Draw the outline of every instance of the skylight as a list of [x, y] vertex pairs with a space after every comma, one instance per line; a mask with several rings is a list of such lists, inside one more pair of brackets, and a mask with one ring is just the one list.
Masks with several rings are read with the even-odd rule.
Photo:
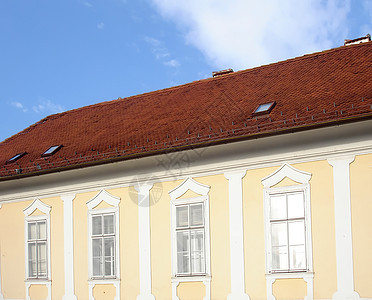
[[253, 113], [254, 114], [261, 114], [270, 113], [273, 108], [274, 107], [276, 103], [274, 102], [270, 102], [268, 103], [260, 104], [255, 110]]
[[54, 145], [56, 146], [52, 146], [43, 153], [42, 156], [50, 156], [56, 153], [62, 146], [63, 145]]
[[8, 159], [6, 163], [11, 163], [16, 161], [20, 158], [26, 154], [28, 153], [26, 152], [22, 152], [20, 153], [19, 153], [15, 155], [11, 158], [9, 160]]

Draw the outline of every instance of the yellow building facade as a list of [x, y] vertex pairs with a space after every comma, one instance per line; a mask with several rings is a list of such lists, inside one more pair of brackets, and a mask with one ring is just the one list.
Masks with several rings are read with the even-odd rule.
[[237, 72], [226, 70], [215, 73], [214, 77], [168, 89], [102, 103], [50, 116], [0, 143], [0, 300], [265, 300], [372, 300], [371, 252], [372, 242], [372, 45], [369, 35], [352, 44], [274, 64]]
[[[371, 209], [372, 148], [371, 121], [294, 134], [286, 137], [270, 137], [257, 141], [247, 141], [229, 145], [211, 147], [201, 152], [197, 149], [145, 159], [148, 172], [136, 161], [116, 163], [115, 167], [98, 166], [88, 170], [74, 170], [62, 179], [58, 173], [19, 180], [26, 188], [20, 193], [2, 193], [0, 214], [1, 230], [1, 291], [3, 299], [140, 299], [199, 300], [221, 299], [372, 299], [372, 289], [368, 279], [372, 264], [370, 254], [372, 219], [368, 216]], [[292, 151], [286, 151], [299, 139], [310, 139], [318, 146], [310, 149], [305, 144]], [[322, 135], [339, 137], [327, 142], [316, 143]], [[354, 132], [353, 142], [347, 142], [344, 132]], [[35, 262], [29, 256], [35, 244], [37, 253]], [[265, 153], [264, 148], [268, 144], [276, 144], [276, 148]], [[71, 176], [76, 179], [73, 184], [65, 180]], [[136, 174], [137, 167], [141, 167], [143, 174]], [[112, 175], [116, 180], [104, 179]], [[32, 188], [37, 183], [39, 190]]]

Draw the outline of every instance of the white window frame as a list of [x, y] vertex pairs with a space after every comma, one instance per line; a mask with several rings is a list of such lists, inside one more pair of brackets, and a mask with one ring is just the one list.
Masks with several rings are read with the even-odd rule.
[[[209, 203], [209, 194], [210, 187], [200, 183], [188, 176], [182, 183], [172, 190], [169, 193], [171, 200], [171, 235], [172, 257], [172, 299], [178, 299], [177, 294], [177, 287], [180, 282], [203, 282], [206, 290], [204, 300], [210, 300], [211, 279], [210, 262], [210, 234]], [[203, 203], [204, 213], [204, 239], [205, 273], [201, 274], [189, 275], [177, 274], [177, 247], [176, 224], [176, 207], [180, 205], [196, 204], [198, 203]], [[180, 199], [180, 197], [189, 191], [201, 196]]]
[[[310, 208], [309, 193], [309, 185], [297, 185], [295, 186], [291, 186], [275, 188], [272, 188], [265, 190], [265, 228], [266, 250], [266, 272], [270, 274], [277, 273], [285, 273], [308, 272], [312, 272], [312, 261], [311, 248], [311, 232], [309, 232], [310, 227], [311, 217], [309, 213]], [[302, 193], [304, 198], [304, 215], [305, 231], [304, 235], [305, 239], [305, 251], [306, 265], [304, 269], [291, 269], [289, 264], [288, 266], [288, 270], [274, 270], [272, 264], [272, 256], [271, 233], [270, 203], [271, 196], [283, 195], [287, 195], [292, 193]], [[287, 219], [286, 222], [292, 219]], [[287, 233], [287, 237], [290, 235]], [[290, 263], [288, 259], [288, 264]]]
[[[104, 190], [101, 190], [98, 194], [86, 203], [88, 208], [88, 272], [89, 280], [97, 283], [102, 282], [111, 282], [114, 280], [120, 280], [120, 265], [119, 224], [119, 208], [120, 198], [114, 196], [110, 194]], [[92, 242], [92, 217], [98, 215], [104, 215], [107, 214], [114, 214], [115, 240], [115, 276], [93, 276], [93, 265]], [[103, 201], [113, 207], [98, 209], [94, 209]]]
[[[311, 217], [311, 204], [310, 181], [312, 174], [304, 171], [299, 170], [285, 163], [277, 170], [261, 180], [264, 187], [263, 191], [264, 205], [264, 221], [266, 257], [266, 274], [267, 296], [267, 300], [275, 300], [272, 287], [274, 282], [278, 279], [284, 279], [303, 278], [307, 284], [307, 295], [304, 300], [313, 300], [313, 280], [314, 276], [313, 269], [312, 246]], [[297, 271], [299, 270], [277, 272], [273, 272], [272, 266], [270, 213], [270, 196], [276, 194], [283, 194], [292, 193], [295, 192], [303, 192], [304, 197], [305, 219], [305, 240], [306, 262], [306, 270]], [[286, 178], [287, 178], [297, 183], [292, 185], [280, 187], [274, 187]]]
[[[206, 210], [208, 210], [208, 216], [209, 214], [209, 209], [207, 208], [208, 202], [209, 204], [207, 197], [197, 197], [195, 198], [190, 198], [182, 200], [178, 200], [176, 203], [172, 202], [172, 213], [174, 225], [172, 232], [174, 236], [172, 239], [175, 243], [174, 247], [175, 247], [173, 255], [174, 255], [174, 268], [173, 273], [175, 277], [186, 277], [205, 276], [209, 274], [210, 262], [207, 263], [207, 255], [209, 258], [209, 252], [207, 252], [207, 245], [209, 242], [209, 237], [207, 237], [209, 230], [207, 224], [209, 222], [209, 218], [207, 218], [207, 214]], [[177, 232], [185, 230], [190, 231], [199, 229], [203, 227], [204, 237], [204, 264], [205, 272], [192, 272], [191, 261], [191, 235], [189, 236], [190, 250], [189, 268], [190, 272], [188, 273], [184, 273], [178, 272], [177, 246]], [[189, 206], [196, 205], [201, 203], [203, 206], [203, 226], [199, 226], [196, 228], [190, 227], [186, 227], [183, 229], [177, 228], [176, 223], [176, 211], [177, 207], [184, 206]], [[189, 216], [190, 220], [190, 210], [188, 210]]]
[[[42, 202], [38, 199], [35, 199], [24, 211], [25, 218], [24, 227], [25, 256], [25, 278], [26, 282], [31, 281], [46, 282], [51, 280], [51, 247], [50, 243], [51, 239], [50, 230], [50, 213], [51, 207]], [[46, 243], [47, 251], [46, 249], [47, 269], [47, 275], [44, 277], [29, 277], [29, 267], [28, 260], [29, 262], [28, 241], [28, 223], [39, 222], [44, 220], [46, 224]], [[32, 215], [35, 210], [39, 210], [39, 211], [44, 214], [33, 216]]]

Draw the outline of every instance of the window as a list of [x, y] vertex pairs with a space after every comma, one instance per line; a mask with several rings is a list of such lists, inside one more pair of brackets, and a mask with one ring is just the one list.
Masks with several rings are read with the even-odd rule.
[[[303, 274], [312, 272], [312, 252], [311, 229], [310, 196], [310, 185], [311, 173], [306, 172], [296, 169], [288, 164], [284, 164], [277, 170], [262, 180], [264, 187], [265, 230], [266, 250], [266, 269], [267, 273], [276, 277], [272, 278], [280, 278], [280, 273], [287, 273], [286, 278], [296, 278], [303, 278]], [[276, 186], [286, 178], [290, 180], [294, 183], [286, 183], [290, 185]]]
[[52, 156], [54, 154], [63, 147], [61, 146], [63, 145], [54, 145], [56, 146], [52, 146], [45, 151], [42, 155], [42, 157], [48, 156]]
[[115, 213], [108, 213], [106, 214], [95, 214], [91, 216], [91, 221], [92, 227], [91, 231], [92, 261], [92, 278], [114, 278], [116, 275], [115, 269], [116, 271], [115, 260], [116, 255], [115, 220]]
[[30, 279], [37, 279], [41, 278], [46, 279], [48, 276], [47, 268], [48, 264], [47, 255], [48, 242], [47, 235], [47, 219], [40, 219], [42, 220], [27, 221], [27, 252], [28, 268], [28, 272], [27, 277]]
[[[26, 283], [29, 279], [30, 281], [37, 280], [44, 283], [49, 281], [51, 276], [50, 261], [50, 215], [51, 207], [37, 199], [35, 199], [30, 205], [23, 210], [25, 217], [24, 229], [25, 243], [25, 271]], [[33, 214], [36, 210], [39, 214], [34, 216]]]
[[305, 215], [304, 192], [289, 192], [291, 193], [274, 194], [270, 195], [270, 234], [271, 256], [271, 272], [284, 272], [305, 271], [307, 268], [305, 235], [306, 237]]
[[204, 203], [194, 203], [176, 206], [176, 228], [177, 250], [177, 275], [196, 275], [205, 274], [206, 267], [205, 262], [205, 245], [204, 210]]
[[6, 163], [12, 163], [16, 161], [28, 153], [26, 152], [21, 152], [23, 153], [19, 153], [15, 155], [8, 160], [7, 161]]
[[266, 114], [270, 113], [271, 111], [274, 107], [276, 103], [275, 101], [273, 102], [261, 104], [254, 110], [253, 115], [257, 115]]

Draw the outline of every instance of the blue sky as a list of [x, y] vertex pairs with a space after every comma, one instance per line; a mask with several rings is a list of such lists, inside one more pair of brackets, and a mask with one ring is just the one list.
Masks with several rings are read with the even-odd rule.
[[228, 68], [240, 70], [318, 51], [341, 46], [344, 39], [360, 37], [372, 32], [372, 0], [227, 0], [27, 0], [0, 0], [0, 142], [48, 115], [96, 103], [165, 88], [209, 77], [213, 71]]

